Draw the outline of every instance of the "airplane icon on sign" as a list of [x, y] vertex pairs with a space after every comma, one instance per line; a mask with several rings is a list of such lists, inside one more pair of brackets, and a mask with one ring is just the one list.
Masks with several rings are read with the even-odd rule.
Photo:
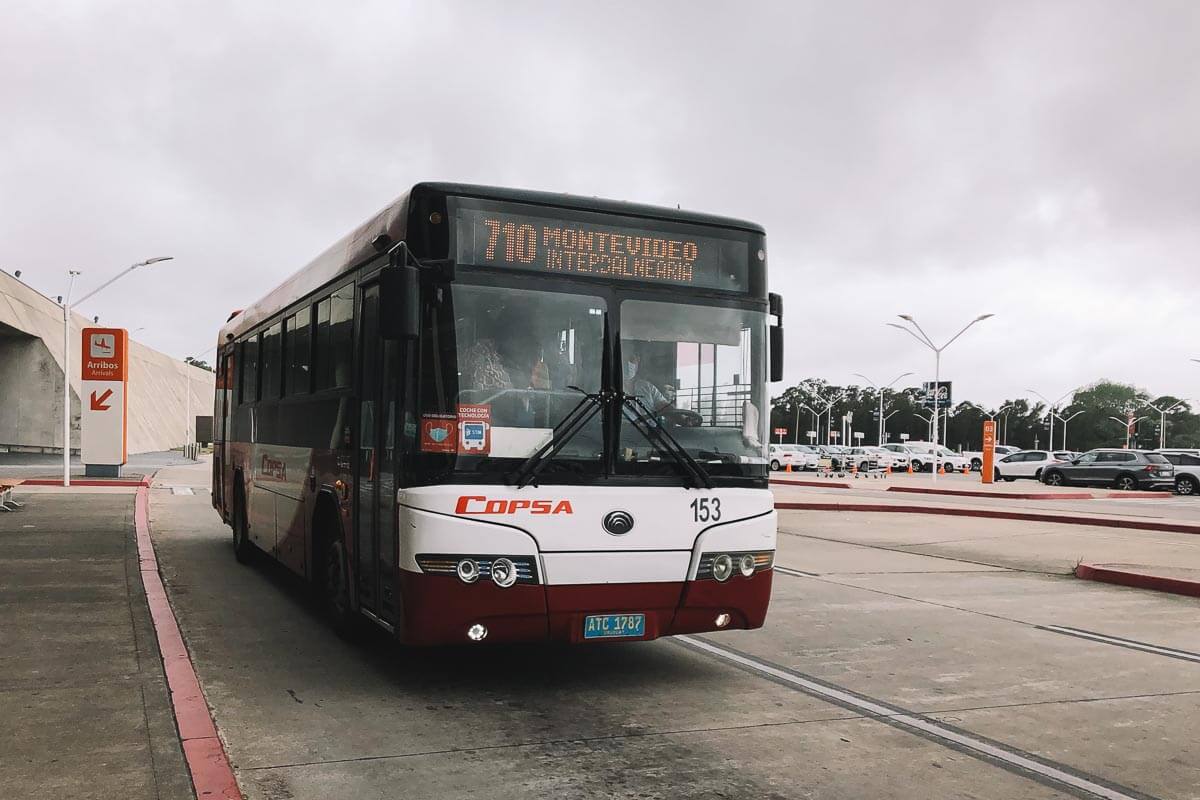
[[111, 334], [91, 334], [90, 341], [90, 357], [95, 358], [111, 358], [115, 357], [115, 335]]

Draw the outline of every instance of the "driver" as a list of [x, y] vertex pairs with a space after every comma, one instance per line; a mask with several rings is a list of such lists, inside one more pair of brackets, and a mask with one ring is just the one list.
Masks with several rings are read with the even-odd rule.
[[638, 399], [652, 414], [656, 414], [671, 405], [671, 401], [667, 399], [657, 385], [638, 374], [642, 359], [640, 352], [634, 350], [625, 358], [624, 369], [624, 391]]

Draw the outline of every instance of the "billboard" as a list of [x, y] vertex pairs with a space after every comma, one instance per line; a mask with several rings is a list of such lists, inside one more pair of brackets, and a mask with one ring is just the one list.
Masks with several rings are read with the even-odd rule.
[[944, 409], [952, 406], [952, 381], [938, 381], [936, 394], [933, 382], [923, 382], [922, 387], [922, 395], [921, 404], [928, 409]]

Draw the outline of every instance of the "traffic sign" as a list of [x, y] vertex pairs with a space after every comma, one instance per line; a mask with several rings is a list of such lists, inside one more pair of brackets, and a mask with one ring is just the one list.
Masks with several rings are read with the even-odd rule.
[[788, 431], [788, 429], [784, 427], [777, 427], [773, 430], [775, 434], [780, 436], [785, 435]]
[[126, 330], [110, 328], [84, 328], [82, 332], [81, 367], [81, 460], [86, 465], [118, 467], [127, 462], [127, 399], [128, 365], [128, 335]]

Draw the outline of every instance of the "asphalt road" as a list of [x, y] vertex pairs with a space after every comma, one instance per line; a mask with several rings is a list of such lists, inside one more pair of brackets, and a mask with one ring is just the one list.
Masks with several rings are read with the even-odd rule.
[[[377, 636], [352, 646], [335, 637], [312, 612], [295, 583], [271, 567], [242, 567], [233, 561], [229, 533], [210, 508], [204, 466], [163, 469], [151, 499], [153, 534], [168, 591], [243, 790], [249, 798], [592, 798], [938, 798], [1147, 797], [1200, 799], [1200, 645], [1195, 600], [1074, 580], [1064, 575], [1070, 548], [1092, 541], [1100, 549], [1138, 546], [1124, 539], [1064, 541], [1027, 523], [884, 515], [783, 512], [772, 610], [765, 629], [642, 643], [580, 647], [475, 647], [407, 651]], [[1194, 548], [1193, 537], [1151, 534], [1144, 547]]]

